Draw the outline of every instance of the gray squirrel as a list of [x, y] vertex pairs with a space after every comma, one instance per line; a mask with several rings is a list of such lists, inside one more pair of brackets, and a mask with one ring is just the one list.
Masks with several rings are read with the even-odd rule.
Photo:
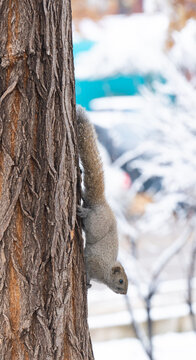
[[78, 215], [82, 218], [86, 238], [85, 253], [85, 257], [87, 276], [87, 286], [90, 287], [90, 280], [92, 279], [105, 284], [116, 293], [127, 294], [128, 282], [124, 267], [117, 261], [118, 249], [118, 237], [116, 220], [112, 211], [106, 200], [104, 193], [104, 177], [103, 168], [99, 152], [97, 147], [95, 130], [93, 126], [88, 120], [86, 112], [81, 106], [77, 106], [76, 112], [77, 116], [78, 145], [80, 158], [84, 169], [84, 183], [83, 206], [78, 206]]

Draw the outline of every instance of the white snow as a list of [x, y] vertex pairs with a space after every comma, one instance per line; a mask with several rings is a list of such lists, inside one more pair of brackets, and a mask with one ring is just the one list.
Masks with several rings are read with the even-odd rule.
[[100, 98], [92, 100], [90, 104], [92, 110], [96, 111], [98, 110], [102, 110], [125, 111], [125, 110], [136, 111], [141, 110], [145, 105], [145, 99], [141, 96], [138, 95], [134, 96], [113, 96]]
[[[153, 340], [155, 349], [155, 360], [196, 360], [196, 334], [189, 332], [187, 333], [169, 333], [165, 335], [155, 336]], [[94, 343], [93, 345], [95, 360], [120, 360], [118, 359], [129, 360], [131, 359], [136, 360], [149, 360], [142, 347], [139, 341], [135, 339], [124, 339], [122, 340], [118, 340], [99, 343]]]
[[174, 45], [171, 51], [170, 55], [172, 60], [179, 68], [186, 69], [193, 75], [196, 74], [196, 51], [194, 51], [196, 48], [196, 22], [194, 19], [190, 19], [187, 23], [185, 27], [180, 31], [176, 31], [173, 33]]
[[168, 25], [168, 20], [165, 15], [159, 14], [153, 16], [149, 15], [138, 14], [126, 17], [124, 16], [110, 16], [106, 17], [97, 24], [88, 19], [84, 19], [81, 23], [80, 27], [81, 35], [97, 41], [96, 45], [88, 52], [79, 54], [76, 59], [75, 65], [76, 69], [75, 73], [77, 78], [83, 79], [110, 76], [117, 73], [122, 73], [127, 74], [136, 71], [142, 73], [157, 72], [161, 72], [164, 59], [163, 60], [162, 50], [166, 36], [166, 32]]
[[[94, 316], [89, 317], [88, 321], [90, 329], [97, 329], [107, 327], [111, 327], [122, 326], [131, 324], [131, 316], [128, 311], [123, 311], [113, 314], [109, 314]], [[151, 317], [152, 321], [178, 319], [182, 317], [188, 316], [189, 312], [188, 305], [184, 304], [180, 304], [180, 305], [152, 308], [151, 313]], [[134, 317], [138, 324], [146, 322], [147, 318], [146, 309], [140, 309], [138, 310], [134, 310]], [[196, 304], [193, 304], [193, 308], [196, 314]]]

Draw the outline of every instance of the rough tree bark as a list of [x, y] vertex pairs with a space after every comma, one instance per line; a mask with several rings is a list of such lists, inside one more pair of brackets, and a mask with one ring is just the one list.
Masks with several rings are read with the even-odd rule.
[[80, 231], [76, 221], [76, 213], [78, 173], [77, 144], [73, 122], [75, 111], [73, 61], [72, 56], [71, 13], [70, 0], [0, 0], [0, 135], [0, 360], [53, 360], [67, 359], [65, 360], [93, 359], [87, 321], [86, 291], [83, 258], [83, 246]]

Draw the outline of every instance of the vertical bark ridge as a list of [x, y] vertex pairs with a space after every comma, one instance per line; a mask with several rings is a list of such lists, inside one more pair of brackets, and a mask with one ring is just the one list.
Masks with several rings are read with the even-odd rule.
[[11, 145], [11, 154], [12, 158], [14, 158], [15, 152], [15, 146], [17, 130], [17, 127], [19, 119], [20, 105], [21, 100], [20, 95], [20, 94], [17, 88], [16, 87], [12, 107], [10, 117], [12, 121], [10, 125], [11, 139], [10, 141]]
[[0, 150], [0, 197], [1, 197], [3, 185], [3, 179], [4, 179], [3, 175], [4, 169], [4, 157], [3, 152], [1, 147]]
[[11, 348], [12, 346], [11, 359], [12, 360], [17, 359], [19, 351], [20, 342], [19, 335], [20, 313], [21, 307], [20, 309], [21, 297], [19, 279], [18, 280], [17, 274], [14, 268], [12, 260], [10, 260], [9, 269], [9, 313], [10, 323], [12, 331], [13, 336], [12, 343]]
[[15, 218], [14, 231], [12, 232], [13, 236], [13, 247], [11, 251], [10, 261], [9, 268], [9, 276], [8, 274], [9, 282], [9, 312], [10, 324], [12, 331], [13, 336], [11, 342], [11, 360], [18, 359], [18, 354], [23, 354], [24, 356], [26, 352], [24, 348], [24, 344], [21, 342], [19, 334], [20, 334], [21, 309], [21, 296], [20, 279], [18, 276], [16, 268], [19, 268], [22, 272], [22, 261], [23, 253], [22, 255], [23, 246], [22, 241], [23, 243], [23, 222], [22, 213], [20, 205], [18, 200], [16, 207]]

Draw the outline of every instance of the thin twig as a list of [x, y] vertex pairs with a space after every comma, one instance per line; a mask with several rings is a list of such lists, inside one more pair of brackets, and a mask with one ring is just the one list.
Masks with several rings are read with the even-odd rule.
[[193, 329], [196, 333], [196, 319], [194, 311], [193, 306], [192, 281], [194, 275], [196, 258], [196, 238], [194, 241], [193, 248], [191, 254], [191, 258], [190, 265], [188, 273], [188, 297], [187, 301], [189, 308], [191, 318]]

